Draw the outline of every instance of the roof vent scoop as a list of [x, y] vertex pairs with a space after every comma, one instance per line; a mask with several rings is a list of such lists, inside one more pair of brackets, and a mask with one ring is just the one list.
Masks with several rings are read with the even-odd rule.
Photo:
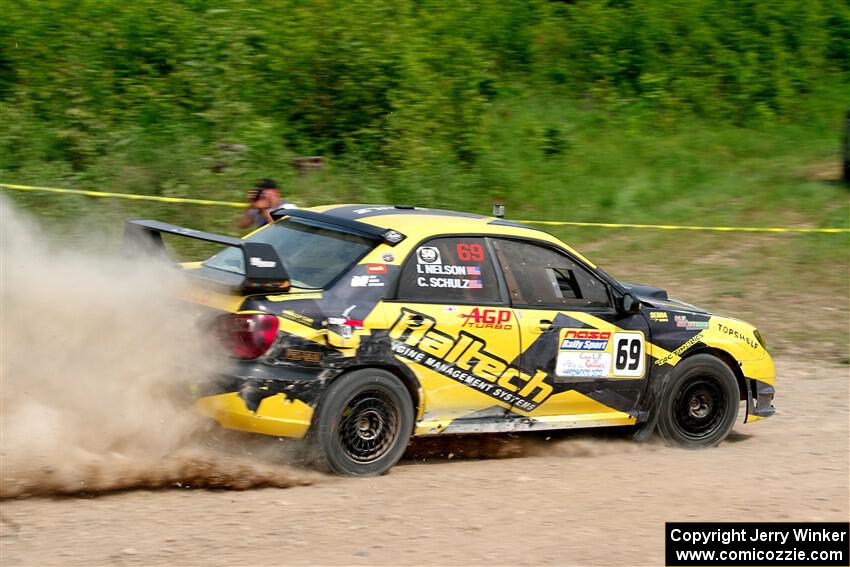
[[505, 212], [505, 204], [497, 203], [493, 205], [492, 212], [493, 210], [493, 216], [500, 219], [504, 218]]

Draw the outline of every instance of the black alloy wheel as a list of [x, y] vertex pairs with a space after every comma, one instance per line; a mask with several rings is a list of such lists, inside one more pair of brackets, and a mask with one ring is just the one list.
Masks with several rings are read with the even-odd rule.
[[681, 361], [675, 368], [659, 401], [657, 429], [669, 444], [686, 448], [699, 448], [715, 446], [725, 439], [732, 429], [737, 418], [740, 400], [740, 392], [737, 379], [731, 369], [723, 360], [708, 354], [697, 354]]
[[385, 473], [401, 458], [412, 434], [414, 422], [414, 409], [410, 394], [399, 378], [386, 371], [378, 369], [361, 369], [346, 374], [338, 378], [329, 386], [316, 410], [308, 440], [313, 450], [313, 460], [316, 465], [335, 474], [354, 476], [371, 476]]
[[391, 447], [398, 433], [399, 421], [399, 412], [392, 400], [379, 390], [366, 390], [352, 399], [343, 411], [337, 430], [338, 442], [348, 457], [359, 463], [371, 463], [381, 458]]

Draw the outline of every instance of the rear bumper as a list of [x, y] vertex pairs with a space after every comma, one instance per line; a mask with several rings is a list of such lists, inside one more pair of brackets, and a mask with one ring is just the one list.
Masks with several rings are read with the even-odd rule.
[[232, 374], [221, 376], [199, 388], [194, 405], [196, 411], [215, 420], [224, 428], [274, 436], [300, 438], [305, 436], [311, 424], [316, 405], [328, 379], [320, 369], [308, 369], [293, 367], [278, 367], [255, 362], [239, 362]]
[[305, 436], [311, 424], [313, 408], [298, 400], [288, 400], [284, 394], [278, 394], [263, 399], [255, 411], [250, 410], [236, 392], [204, 397], [195, 402], [195, 409], [200, 413], [213, 419], [224, 428], [273, 436], [301, 438]]

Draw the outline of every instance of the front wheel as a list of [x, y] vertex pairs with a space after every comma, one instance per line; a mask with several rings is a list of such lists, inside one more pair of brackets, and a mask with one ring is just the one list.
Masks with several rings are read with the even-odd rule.
[[339, 475], [366, 476], [383, 474], [400, 459], [406, 448], [412, 432], [414, 419], [413, 406], [409, 393], [399, 379], [386, 371], [375, 369], [363, 369], [342, 376], [329, 387], [318, 410], [311, 437], [319, 466]]
[[733, 427], [737, 417], [740, 397], [737, 380], [729, 367], [721, 360], [711, 355], [701, 354], [687, 358], [678, 364], [663, 393], [658, 410], [657, 429], [669, 444], [686, 448], [699, 448], [715, 446], [725, 439]]

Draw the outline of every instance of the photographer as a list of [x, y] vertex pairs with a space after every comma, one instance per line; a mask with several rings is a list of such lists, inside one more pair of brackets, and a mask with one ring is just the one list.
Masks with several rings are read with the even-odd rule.
[[247, 228], [253, 226], [258, 228], [272, 222], [271, 211], [277, 208], [281, 205], [281, 198], [278, 187], [275, 181], [271, 179], [265, 178], [259, 181], [253, 190], [248, 192], [247, 196], [249, 204], [249, 208], [243, 213], [238, 222], [239, 228]]

